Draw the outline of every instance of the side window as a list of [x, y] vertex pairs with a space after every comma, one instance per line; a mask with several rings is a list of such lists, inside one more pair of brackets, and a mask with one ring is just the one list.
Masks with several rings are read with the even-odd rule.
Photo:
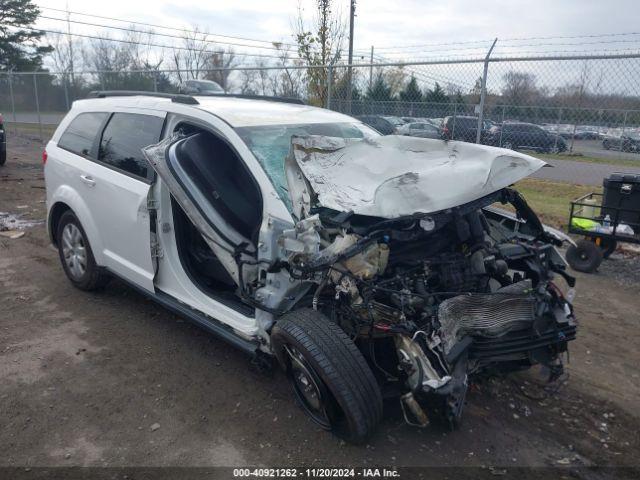
[[164, 120], [159, 117], [138, 114], [120, 113], [114, 113], [106, 126], [100, 143], [98, 160], [141, 178], [152, 178], [152, 170], [143, 156], [141, 149], [159, 141]]
[[58, 141], [58, 146], [73, 153], [86, 156], [90, 156], [94, 142], [103, 123], [106, 119], [109, 113], [99, 113], [81, 113], [73, 119]]

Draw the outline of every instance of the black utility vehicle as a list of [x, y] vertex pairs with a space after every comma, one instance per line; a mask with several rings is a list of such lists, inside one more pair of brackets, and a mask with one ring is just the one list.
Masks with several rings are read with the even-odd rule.
[[510, 149], [528, 149], [546, 153], [559, 153], [567, 150], [567, 145], [565, 140], [561, 136], [553, 134], [544, 130], [540, 126], [528, 123], [512, 122], [506, 122], [501, 125], [492, 127], [487, 136], [487, 144]]

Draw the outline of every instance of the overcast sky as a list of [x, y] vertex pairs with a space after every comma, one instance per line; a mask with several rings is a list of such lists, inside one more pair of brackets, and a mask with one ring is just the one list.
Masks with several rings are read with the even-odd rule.
[[[587, 35], [634, 32], [640, 31], [637, 0], [483, 0], [359, 0], [357, 7], [355, 42], [358, 51], [368, 51], [373, 44], [378, 52], [397, 59], [400, 53], [390, 47], [501, 38], [510, 38]], [[241, 1], [147, 0], [35, 0], [42, 7], [64, 8], [68, 4], [70, 10], [169, 26], [182, 27], [200, 26], [212, 33], [291, 42], [292, 25], [297, 15], [299, 0], [245, 0]], [[537, 50], [593, 50], [638, 48], [640, 41], [640, 35], [630, 37], [608, 37], [601, 39], [609, 43], [591, 44], [588, 39], [553, 40], [568, 45], [554, 46], [531, 46], [545, 41], [503, 41], [500, 53]], [[474, 54], [478, 51], [468, 50], [468, 45], [434, 46], [404, 50], [409, 56], [434, 56], [435, 51], [456, 55]], [[38, 24], [43, 28], [64, 29], [63, 23], [42, 19]], [[308, 17], [313, 16], [314, 8], [312, 0], [303, 0], [302, 4]], [[334, 3], [346, 17], [350, 1], [341, 0]], [[96, 28], [73, 25], [73, 32], [96, 33]], [[45, 16], [62, 16], [59, 12], [43, 10]], [[101, 24], [107, 21], [83, 18]]]

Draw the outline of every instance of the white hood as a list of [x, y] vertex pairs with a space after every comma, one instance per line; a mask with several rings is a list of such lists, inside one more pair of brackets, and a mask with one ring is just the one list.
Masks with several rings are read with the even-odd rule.
[[299, 219], [307, 215], [311, 206], [317, 205], [341, 211], [352, 211], [356, 214], [392, 218], [418, 213], [432, 213], [473, 201], [510, 185], [543, 167], [546, 163], [534, 157], [506, 149], [468, 143], [401, 136], [385, 136], [372, 139], [348, 139], [320, 136], [306, 136], [292, 138], [292, 148], [286, 163], [287, 180], [295, 214]]

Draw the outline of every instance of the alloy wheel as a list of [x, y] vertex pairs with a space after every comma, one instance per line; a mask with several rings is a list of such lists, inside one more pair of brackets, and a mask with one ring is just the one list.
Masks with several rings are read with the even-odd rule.
[[70, 223], [64, 227], [62, 237], [62, 245], [64, 260], [70, 274], [76, 280], [81, 279], [85, 274], [87, 266], [87, 252], [83, 236], [77, 225]]

